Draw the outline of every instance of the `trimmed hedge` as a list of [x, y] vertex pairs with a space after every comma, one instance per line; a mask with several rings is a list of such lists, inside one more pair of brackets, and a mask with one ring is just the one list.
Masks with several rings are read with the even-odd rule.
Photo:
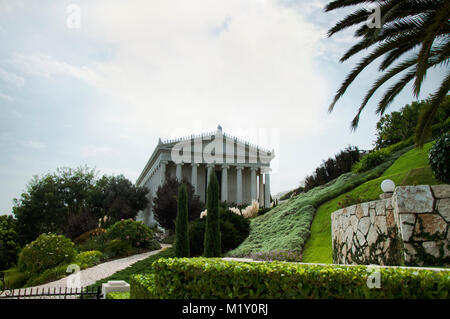
[[380, 288], [369, 289], [367, 283], [373, 273], [369, 271], [367, 266], [338, 266], [310, 265], [280, 262], [253, 262], [227, 261], [217, 258], [169, 258], [156, 260], [153, 264], [154, 274], [146, 275], [134, 275], [131, 279], [130, 299], [161, 298], [165, 299], [172, 298], [183, 299], [190, 298], [284, 298], [288, 299], [297, 298], [447, 298], [450, 290], [450, 271], [439, 272], [428, 270], [424, 270], [397, 268], [378, 268], [380, 272]]
[[106, 299], [130, 299], [130, 293], [128, 292], [111, 292], [106, 295]]

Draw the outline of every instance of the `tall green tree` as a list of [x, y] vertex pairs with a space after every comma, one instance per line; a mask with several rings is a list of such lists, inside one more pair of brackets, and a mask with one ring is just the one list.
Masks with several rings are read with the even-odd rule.
[[74, 168], [59, 168], [53, 173], [49, 173], [41, 177], [35, 176], [27, 186], [26, 191], [22, 193], [20, 199], [14, 199], [13, 212], [17, 220], [17, 230], [22, 244], [33, 241], [42, 233], [51, 232], [64, 235], [72, 239], [83, 233], [96, 227], [100, 218], [106, 215], [114, 222], [123, 218], [133, 218], [137, 215], [138, 211], [146, 208], [149, 202], [145, 195], [149, 192], [147, 188], [136, 188], [131, 182], [121, 175], [117, 176], [107, 176], [97, 179], [95, 170], [84, 167]]
[[[382, 115], [390, 104], [409, 82], [413, 82], [413, 94], [417, 99], [428, 69], [440, 66], [446, 67], [449, 61], [450, 51], [450, 1], [446, 0], [336, 0], [328, 3], [325, 8], [326, 12], [357, 5], [373, 4], [379, 9], [380, 27], [373, 27], [368, 21], [377, 16], [377, 10], [371, 11], [361, 7], [338, 22], [328, 32], [329, 37], [343, 30], [357, 26], [355, 34], [359, 39], [342, 57], [340, 63], [345, 61], [356, 54], [368, 49], [374, 49], [364, 56], [354, 69], [349, 73], [336, 94], [329, 108], [330, 113], [334, 108], [336, 103], [355, 79], [366, 67], [377, 59], [383, 57], [378, 70], [383, 73], [374, 83], [364, 98], [351, 124], [352, 130], [357, 128], [361, 112], [374, 94], [382, 85], [395, 77], [399, 76], [395, 83], [386, 90], [378, 105], [376, 112]], [[431, 125], [441, 105], [450, 88], [450, 73], [448, 68], [439, 88], [431, 96], [430, 105], [421, 112], [415, 131], [415, 142], [420, 148], [431, 134]]]
[[188, 198], [186, 185], [184, 183], [180, 185], [178, 190], [177, 207], [177, 213], [175, 235], [176, 233], [175, 252], [175, 257], [190, 257], [189, 235], [188, 226]]
[[[179, 187], [181, 183], [175, 178], [171, 177], [167, 174], [166, 175], [164, 184], [158, 187], [155, 198], [153, 200], [153, 209], [155, 218], [159, 225], [164, 228], [169, 230], [172, 234], [175, 229], [175, 225], [177, 210], [177, 196]], [[187, 181], [182, 181], [186, 186], [188, 197], [188, 216], [189, 222], [199, 217], [201, 212], [204, 208], [204, 203], [200, 201], [200, 197], [196, 195], [194, 187]]]
[[207, 211], [205, 232], [204, 243], [204, 257], [221, 257], [221, 240], [219, 214], [219, 186], [215, 171], [213, 169], [209, 176], [209, 180], [207, 192]]

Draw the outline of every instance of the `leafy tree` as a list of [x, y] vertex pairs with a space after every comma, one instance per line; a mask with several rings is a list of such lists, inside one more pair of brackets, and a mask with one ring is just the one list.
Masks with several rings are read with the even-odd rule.
[[94, 169], [90, 169], [86, 167], [80, 167], [75, 169], [67, 168], [58, 168], [55, 173], [49, 173], [41, 177], [35, 176], [27, 186], [27, 190], [22, 194], [20, 199], [14, 199], [13, 212], [17, 219], [17, 229], [22, 244], [30, 242], [37, 238], [40, 234], [50, 232], [58, 234], [63, 234], [72, 239], [96, 226], [98, 220], [105, 215], [110, 215], [113, 222], [123, 218], [135, 217], [139, 211], [145, 208], [148, 204], [146, 197], [147, 189], [135, 187], [121, 175], [112, 177], [104, 176], [98, 180]]
[[[154, 199], [153, 200], [153, 210], [155, 219], [161, 227], [167, 229], [171, 232], [175, 231], [175, 223], [177, 211], [177, 201], [178, 189], [181, 183], [167, 174], [163, 185], [159, 186]], [[200, 200], [199, 196], [195, 194], [195, 189], [188, 181], [184, 180], [182, 181], [186, 186], [188, 197], [187, 196], [188, 204], [188, 220], [191, 221], [199, 217], [204, 205]]]
[[207, 211], [205, 232], [204, 243], [204, 257], [221, 257], [221, 238], [220, 234], [219, 213], [219, 187], [217, 178], [215, 172], [211, 171], [209, 178], [209, 182], [207, 192]]
[[0, 218], [0, 270], [8, 269], [16, 263], [18, 255], [20, 251], [19, 238], [16, 229], [17, 225], [17, 221], [13, 217], [9, 215], [1, 215]]
[[104, 176], [96, 182], [97, 192], [95, 199], [97, 201], [96, 205], [100, 207], [103, 212], [109, 217], [110, 223], [114, 223], [122, 219], [134, 219], [139, 211], [145, 209], [148, 205], [149, 201], [147, 197], [148, 191], [149, 191], [147, 187], [137, 187], [121, 174], [117, 176]]
[[176, 220], [176, 228], [175, 257], [190, 257], [189, 242], [188, 219], [188, 199], [187, 190], [185, 184], [181, 184], [178, 191], [177, 207], [178, 209]]
[[[377, 133], [377, 138], [375, 142], [375, 148], [378, 149], [403, 141], [413, 136], [417, 125], [420, 113], [430, 105], [430, 99], [410, 103], [406, 105], [397, 112], [392, 112], [381, 117], [376, 125]], [[444, 123], [450, 117], [450, 96], [446, 96], [432, 124]]]
[[[333, 0], [325, 8], [326, 12], [357, 5], [370, 3], [378, 6], [381, 17], [381, 27], [370, 27], [367, 23], [374, 13], [364, 8], [359, 8], [339, 22], [327, 32], [329, 37], [341, 31], [351, 27], [358, 26], [354, 36], [359, 37], [359, 42], [352, 46], [343, 56], [339, 62], [343, 62], [356, 54], [368, 49], [373, 48], [356, 66], [348, 75], [337, 92], [329, 108], [330, 113], [335, 105], [358, 75], [370, 64], [380, 57], [384, 58], [379, 67], [382, 74], [374, 83], [371, 88], [366, 94], [351, 125], [352, 129], [356, 129], [358, 125], [360, 114], [373, 95], [383, 84], [397, 76], [401, 75], [399, 79], [386, 90], [378, 105], [377, 113], [383, 115], [386, 109], [407, 84], [413, 81], [413, 91], [415, 98], [419, 95], [422, 84], [428, 69], [434, 67], [447, 65], [449, 61], [450, 39], [449, 35], [450, 2], [446, 0], [399, 0], [395, 1], [359, 0], [352, 1], [346, 0]], [[441, 104], [450, 89], [450, 73], [447, 68], [447, 73], [440, 86], [431, 96], [429, 105], [421, 113], [415, 131], [415, 141], [418, 146], [422, 146], [424, 142], [431, 134], [431, 126]]]

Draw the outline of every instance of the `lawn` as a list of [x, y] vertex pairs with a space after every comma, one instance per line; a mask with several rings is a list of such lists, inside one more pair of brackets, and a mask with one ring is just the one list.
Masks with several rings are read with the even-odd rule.
[[357, 198], [363, 198], [365, 201], [376, 200], [382, 192], [380, 185], [384, 179], [392, 179], [396, 185], [438, 184], [441, 183], [434, 178], [428, 164], [428, 152], [433, 143], [427, 143], [423, 149], [412, 149], [401, 156], [379, 177], [364, 183], [358, 186], [352, 190], [322, 204], [317, 210], [311, 226], [311, 235], [304, 248], [302, 261], [310, 263], [332, 263], [331, 230], [331, 214], [335, 211], [339, 209], [338, 203], [344, 200], [346, 195], [350, 195]]
[[251, 220], [251, 226], [249, 235], [239, 247], [227, 253], [227, 256], [243, 257], [248, 256], [253, 253], [276, 251], [296, 251], [301, 252], [306, 242], [310, 235], [311, 223], [317, 214], [316, 211], [322, 204], [335, 198], [342, 194], [347, 192], [364, 183], [378, 177], [390, 167], [394, 162], [398, 158], [414, 147], [408, 147], [393, 154], [387, 161], [372, 169], [366, 172], [356, 174], [352, 172], [344, 174], [324, 185], [316, 187], [306, 193], [298, 195], [278, 205], [265, 214], [257, 217]]

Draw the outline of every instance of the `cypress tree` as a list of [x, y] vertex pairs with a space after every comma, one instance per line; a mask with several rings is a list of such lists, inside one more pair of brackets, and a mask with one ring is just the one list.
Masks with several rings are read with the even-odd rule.
[[213, 169], [209, 177], [209, 182], [207, 192], [207, 211], [205, 232], [204, 243], [204, 257], [221, 257], [221, 242], [219, 220], [219, 187], [217, 178], [214, 170]]
[[183, 182], [178, 189], [177, 208], [176, 227], [175, 231], [176, 235], [175, 250], [175, 257], [190, 257], [189, 239], [188, 226], [188, 198], [186, 185]]

